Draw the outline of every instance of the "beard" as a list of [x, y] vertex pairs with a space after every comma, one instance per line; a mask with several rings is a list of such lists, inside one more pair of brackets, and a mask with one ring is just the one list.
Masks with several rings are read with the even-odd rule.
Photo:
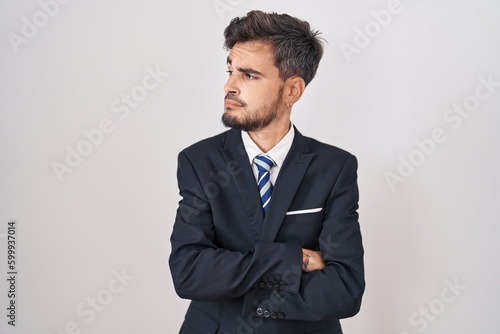
[[269, 104], [265, 104], [255, 109], [248, 109], [246, 103], [235, 97], [230, 93], [226, 95], [225, 99], [233, 100], [240, 104], [243, 110], [239, 115], [230, 108], [226, 107], [224, 114], [222, 116], [222, 122], [224, 126], [238, 130], [242, 130], [247, 132], [259, 130], [266, 127], [278, 118], [279, 113], [278, 112], [279, 107], [282, 103], [282, 99], [283, 87], [281, 87], [274, 101]]

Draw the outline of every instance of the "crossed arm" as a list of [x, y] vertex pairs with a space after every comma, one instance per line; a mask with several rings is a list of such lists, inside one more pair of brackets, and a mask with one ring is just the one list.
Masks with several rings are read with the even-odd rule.
[[[180, 297], [203, 301], [223, 301], [245, 296], [244, 312], [254, 312], [256, 302], [279, 298], [280, 302], [272, 306], [287, 314], [287, 319], [305, 320], [337, 319], [351, 316], [358, 312], [364, 288], [363, 255], [357, 219], [357, 194], [350, 190], [356, 182], [356, 159], [348, 159], [341, 173], [343, 181], [337, 184], [330, 201], [335, 201], [337, 207], [328, 209], [330, 217], [326, 218], [323, 229], [319, 237], [320, 251], [305, 249], [295, 244], [274, 242], [256, 244], [252, 249], [242, 252], [220, 248], [214, 242], [215, 235], [213, 218], [208, 198], [202, 198], [202, 193], [191, 191], [202, 186], [196, 172], [188, 157], [180, 153], [179, 158], [179, 171], [178, 178], [182, 199], [180, 203], [171, 239], [172, 251], [169, 261], [175, 288]], [[278, 280], [286, 283], [277, 289], [261, 289], [257, 286], [264, 280], [270, 282]]]

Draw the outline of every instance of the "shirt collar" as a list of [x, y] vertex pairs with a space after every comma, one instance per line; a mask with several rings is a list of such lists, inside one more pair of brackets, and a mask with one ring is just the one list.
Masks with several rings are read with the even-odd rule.
[[[295, 130], [293, 124], [291, 124], [290, 128], [286, 135], [281, 139], [281, 141], [265, 154], [269, 156], [275, 162], [277, 166], [281, 167], [292, 145], [295, 133]], [[254, 157], [260, 154], [264, 154], [251, 138], [249, 134], [245, 131], [241, 131], [242, 140], [250, 162], [252, 165]]]

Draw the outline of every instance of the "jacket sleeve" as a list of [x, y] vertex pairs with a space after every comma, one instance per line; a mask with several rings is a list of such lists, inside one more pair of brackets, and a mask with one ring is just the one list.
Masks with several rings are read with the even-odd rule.
[[320, 250], [326, 263], [326, 268], [308, 273], [302, 273], [299, 290], [295, 292], [272, 288], [254, 289], [245, 296], [244, 313], [255, 312], [261, 316], [271, 316], [278, 314], [289, 320], [324, 320], [339, 319], [353, 316], [359, 311], [365, 286], [363, 257], [364, 253], [358, 219], [357, 159], [351, 155], [346, 160], [332, 189], [325, 207], [325, 213], [322, 230], [319, 239]]
[[[233, 251], [217, 247], [214, 243], [214, 224], [211, 212], [210, 202], [211, 198], [203, 190], [203, 185], [198, 176], [195, 168], [186, 154], [181, 152], [178, 158], [178, 183], [181, 197], [171, 237], [172, 249], [169, 260], [170, 268], [176, 292], [182, 298], [204, 301], [221, 301], [236, 298], [245, 294], [258, 282], [260, 277], [272, 274], [279, 274], [286, 273], [290, 279], [284, 290], [297, 294], [301, 272], [302, 251], [299, 245], [280, 243], [270, 243], [260, 244], [244, 252]], [[290, 275], [290, 268], [294, 268], [294, 272]]]

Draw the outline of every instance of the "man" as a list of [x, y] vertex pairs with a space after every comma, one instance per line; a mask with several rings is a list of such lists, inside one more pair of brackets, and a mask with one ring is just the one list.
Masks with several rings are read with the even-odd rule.
[[189, 334], [282, 333], [287, 334], [320, 333], [342, 333], [339, 319], [353, 316], [359, 311], [364, 285], [363, 250], [358, 220], [357, 160], [347, 152], [303, 136], [290, 122], [292, 105], [300, 99], [307, 84], [313, 79], [323, 52], [317, 31], [312, 31], [308, 23], [287, 15], [252, 11], [244, 17], [233, 19], [225, 31], [225, 46], [229, 51], [227, 63], [229, 77], [224, 89], [226, 94], [223, 122], [230, 130], [192, 145], [181, 152], [178, 158], [178, 181], [181, 197], [171, 238], [172, 250], [169, 262], [176, 291], [181, 298], [192, 299], [180, 332]]

